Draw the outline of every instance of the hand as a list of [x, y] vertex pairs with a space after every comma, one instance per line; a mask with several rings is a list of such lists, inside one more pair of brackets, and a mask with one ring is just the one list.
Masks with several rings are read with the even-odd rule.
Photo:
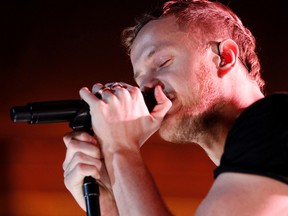
[[64, 142], [67, 148], [66, 156], [63, 164], [64, 174], [64, 182], [66, 187], [70, 192], [73, 196], [82, 209], [86, 211], [86, 207], [85, 200], [83, 194], [83, 180], [85, 176], [91, 176], [96, 179], [100, 187], [100, 205], [101, 215], [118, 215], [117, 208], [114, 200], [109, 177], [107, 173], [105, 165], [102, 159], [101, 151], [97, 142], [94, 137], [85, 132], [71, 132], [63, 137]]
[[[103, 154], [117, 205], [120, 215], [126, 215], [137, 214], [141, 212], [145, 215], [150, 215], [156, 208], [156, 212], [161, 212], [161, 215], [167, 214], [166, 208], [163, 208], [163, 202], [149, 173], [141, 156], [140, 147], [154, 132], [158, 130], [165, 115], [170, 108], [172, 103], [163, 92], [161, 86], [156, 86], [154, 93], [157, 103], [151, 113], [149, 112], [140, 89], [123, 83], [117, 84], [118, 83], [104, 85], [100, 84], [95, 84], [91, 93], [87, 88], [80, 89], [80, 96], [89, 104], [93, 130], [94, 131]], [[138, 205], [143, 201], [154, 207], [148, 209], [144, 206]], [[143, 194], [142, 192], [148, 190]]]
[[[103, 152], [105, 155], [105, 149], [109, 149], [113, 151], [117, 151], [117, 149], [131, 147], [131, 144], [138, 148], [154, 133], [158, 130], [165, 115], [170, 108], [172, 103], [163, 92], [160, 86], [155, 86], [155, 97], [158, 103], [150, 114], [147, 108], [143, 96], [139, 88], [123, 83], [109, 83], [104, 86], [101, 84], [94, 85], [91, 93], [87, 88], [82, 88], [80, 91], [80, 96], [90, 105], [90, 113], [92, 117], [92, 123], [93, 129], [102, 147]], [[102, 99], [98, 99], [100, 95]], [[102, 145], [104, 142], [108, 144]]]

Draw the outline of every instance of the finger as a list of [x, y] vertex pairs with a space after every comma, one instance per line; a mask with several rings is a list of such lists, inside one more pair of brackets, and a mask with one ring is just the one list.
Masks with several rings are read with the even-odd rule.
[[73, 171], [78, 171], [80, 170], [80, 173], [84, 172], [80, 169], [87, 169], [86, 168], [88, 165], [88, 170], [89, 172], [90, 168], [94, 168], [96, 171], [93, 170], [93, 173], [88, 173], [90, 176], [90, 174], [92, 175], [93, 174], [95, 178], [99, 178], [100, 174], [99, 173], [102, 167], [102, 161], [93, 157], [86, 155], [80, 152], [76, 152], [78, 153], [74, 154], [72, 160], [68, 164], [64, 170], [64, 176], [69, 175], [67, 174]]
[[138, 87], [131, 85], [128, 84], [123, 82], [119, 82], [116, 86], [115, 84], [115, 87], [111, 88], [116, 92], [116, 91], [121, 92], [126, 92], [132, 94], [134, 94], [136, 92], [140, 92], [140, 89]]
[[133, 86], [124, 82], [120, 82], [118, 83], [122, 86], [121, 87], [126, 89], [129, 88], [133, 87]]
[[113, 82], [105, 84], [105, 87], [108, 87], [112, 89], [118, 87], [126, 88], [126, 83], [122, 82]]
[[70, 160], [71, 159], [73, 155], [77, 152], [81, 152], [92, 157], [97, 158], [102, 158], [102, 153], [101, 155], [100, 149], [99, 147], [93, 144], [86, 142], [76, 140], [72, 139], [71, 140], [67, 145], [66, 158], [68, 160]]
[[70, 132], [64, 135], [63, 140], [67, 148], [68, 143], [73, 139], [77, 140], [82, 141], [88, 142], [96, 145], [97, 143], [96, 139], [93, 136], [86, 132], [80, 131], [74, 131]]
[[117, 82], [109, 82], [111, 83], [107, 83], [106, 82], [105, 87], [109, 88], [112, 88], [117, 85], [121, 85]]
[[77, 166], [75, 166], [75, 168], [69, 172], [64, 173], [64, 181], [65, 185], [71, 192], [77, 190], [77, 188], [82, 188], [83, 181], [86, 176], [91, 176], [96, 179], [99, 179], [99, 173], [95, 168], [95, 166], [88, 165], [84, 164], [80, 164]]
[[64, 183], [65, 187], [69, 190], [75, 199], [84, 211], [85, 210], [86, 210], [85, 200], [83, 194], [83, 182], [84, 176], [71, 172], [73, 173], [70, 173], [65, 176], [64, 177]]
[[99, 99], [104, 100], [102, 101], [107, 101], [108, 98], [113, 94], [114, 90], [110, 87], [108, 86], [112, 84], [113, 83], [107, 84], [104, 85], [104, 86], [100, 83], [95, 84], [92, 88], [92, 93]]
[[106, 87], [110, 89], [110, 92], [108, 91], [103, 92], [102, 96], [104, 97], [106, 102], [110, 99], [108, 98], [113, 98], [112, 95], [114, 95], [118, 97], [118, 99], [120, 95], [126, 95], [126, 96], [130, 95], [135, 92], [135, 88], [138, 88], [123, 82], [113, 82], [105, 85]]
[[106, 87], [102, 90], [101, 97], [104, 102], [107, 102], [112, 95], [113, 97], [114, 90], [113, 90], [110, 88]]
[[93, 85], [92, 89], [92, 93], [95, 94], [102, 88], [103, 88], [103, 84], [99, 83], [97, 83]]
[[117, 89], [126, 89], [127, 87], [122, 85], [118, 83], [114, 83], [110, 88], [115, 91]]
[[71, 140], [67, 145], [67, 149], [65, 158], [63, 163], [63, 167], [64, 171], [68, 166], [75, 154], [80, 153], [94, 158], [99, 159], [103, 158], [99, 147], [98, 147], [93, 144], [85, 142], [72, 139]]
[[129, 90], [128, 90], [126, 86], [125, 88], [118, 86], [117, 86], [113, 88], [114, 91], [114, 95], [118, 97], [118, 99], [120, 95], [125, 95], [129, 96], [130, 94]]
[[158, 84], [155, 88], [154, 92], [155, 98], [157, 102], [157, 104], [153, 110], [152, 110], [151, 114], [154, 118], [159, 119], [163, 119], [166, 114], [169, 110], [171, 108], [172, 104], [171, 100], [165, 95], [161, 86], [159, 85]]
[[95, 105], [100, 102], [102, 101], [93, 94], [90, 91], [87, 87], [84, 87], [80, 89], [79, 93], [81, 98], [88, 103], [90, 107], [93, 105]]

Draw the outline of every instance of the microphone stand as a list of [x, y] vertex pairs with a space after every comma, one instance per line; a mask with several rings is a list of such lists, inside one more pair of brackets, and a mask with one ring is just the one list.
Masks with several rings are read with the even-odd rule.
[[99, 190], [99, 186], [95, 179], [94, 178], [90, 176], [87, 176], [84, 178], [83, 189], [86, 205], [87, 216], [100, 216], [101, 214], [100, 210], [99, 197], [100, 195]]

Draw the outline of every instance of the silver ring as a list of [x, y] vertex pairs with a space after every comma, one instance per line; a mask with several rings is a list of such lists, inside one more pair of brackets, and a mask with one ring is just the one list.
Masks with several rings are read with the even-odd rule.
[[111, 87], [103, 87], [96, 93], [101, 95], [103, 92], [108, 90], [111, 91]]
[[114, 82], [110, 84], [106, 87], [110, 87], [112, 89], [116, 87], [122, 87], [120, 88], [126, 87], [120, 83], [116, 82]]

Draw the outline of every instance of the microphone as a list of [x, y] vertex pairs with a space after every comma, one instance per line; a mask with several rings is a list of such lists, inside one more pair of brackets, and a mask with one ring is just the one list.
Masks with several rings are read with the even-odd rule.
[[[80, 131], [92, 132], [91, 127], [91, 117], [89, 111], [89, 105], [83, 100], [60, 100], [58, 101], [53, 101], [35, 102], [29, 103], [24, 106], [16, 106], [12, 107], [10, 111], [10, 115], [11, 119], [15, 122], [26, 122], [32, 124], [54, 123], [61, 122], [70, 122], [69, 125], [74, 131]], [[87, 212], [87, 216], [100, 216], [99, 189], [98, 183], [94, 178], [90, 176], [86, 176], [84, 179], [83, 188]], [[150, 91], [148, 92], [142, 92], [147, 107], [150, 113], [157, 103], [157, 102], [154, 96], [154, 91]], [[101, 96], [95, 95], [99, 98]]]
[[[10, 116], [13, 122], [26, 122], [30, 124], [40, 124], [49, 123], [66, 122], [70, 122], [69, 125], [72, 129], [77, 131], [82, 130], [91, 130], [91, 117], [89, 111], [89, 105], [83, 100], [60, 100], [58, 101], [52, 101], [34, 102], [28, 103], [24, 106], [15, 106], [11, 108], [10, 112]], [[147, 107], [150, 113], [157, 103], [154, 95], [154, 91], [150, 91], [148, 92], [142, 92]]]

